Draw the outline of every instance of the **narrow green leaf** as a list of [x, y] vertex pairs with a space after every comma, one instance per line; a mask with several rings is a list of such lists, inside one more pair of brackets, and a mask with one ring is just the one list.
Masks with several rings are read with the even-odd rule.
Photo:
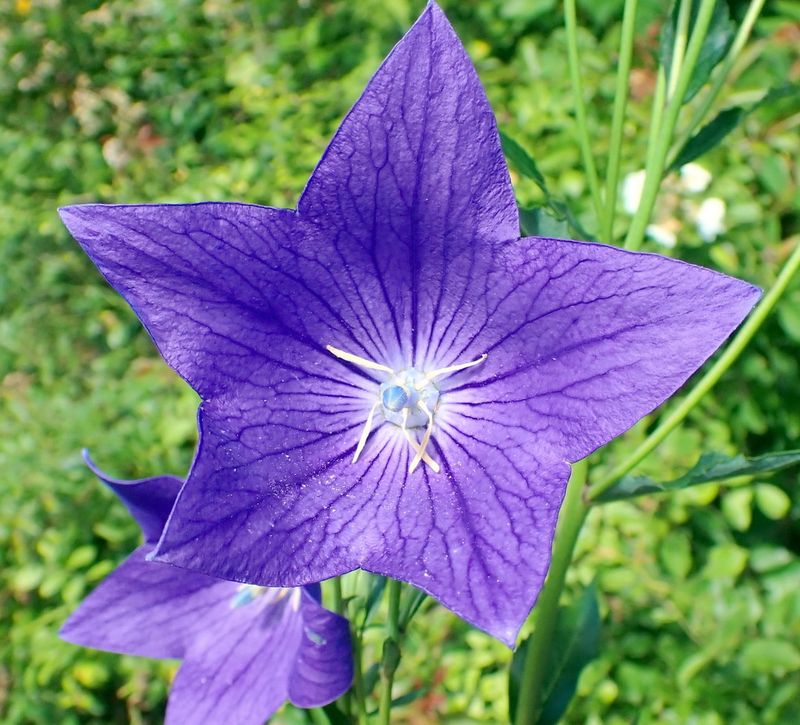
[[680, 150], [670, 165], [668, 171], [676, 170], [706, 153], [716, 146], [738, 125], [745, 114], [745, 110], [740, 107], [732, 107], [721, 112], [710, 122], [693, 135]]
[[387, 581], [385, 577], [373, 575], [370, 590], [364, 608], [364, 617], [362, 625], [362, 631], [371, 620], [381, 600]]
[[683, 489], [688, 487], [744, 475], [767, 474], [800, 464], [800, 450], [767, 454], [749, 459], [740, 455], [732, 457], [717, 452], [703, 453], [697, 464], [686, 473], [678, 478], [667, 482], [659, 482], [647, 476], [625, 476], [596, 499], [597, 504], [630, 498], [642, 495]]
[[708, 81], [714, 69], [723, 59], [727, 53], [735, 36], [735, 25], [730, 16], [727, 0], [718, 0], [714, 9], [708, 31], [690, 80], [683, 102], [685, 103], [691, 100]]
[[544, 177], [539, 170], [535, 162], [525, 149], [513, 139], [501, 131], [500, 136], [503, 151], [511, 164], [521, 175], [534, 181], [541, 190], [547, 195], [549, 195]]
[[527, 208], [519, 207], [520, 228], [522, 236], [540, 236], [538, 232], [540, 209], [538, 208]]
[[711, 121], [690, 138], [678, 152], [669, 166], [668, 171], [673, 171], [701, 156], [716, 146], [742, 121], [747, 114], [786, 98], [796, 97], [800, 100], [800, 85], [794, 84], [785, 84], [771, 89], [757, 102], [748, 108], [738, 107], [733, 107], [723, 110]]
[[349, 725], [351, 720], [333, 703], [331, 703], [322, 707], [331, 725]]
[[[560, 608], [553, 640], [556, 644], [549, 652], [547, 667], [547, 677], [544, 682], [541, 712], [537, 716], [537, 725], [554, 725], [558, 723], [573, 697], [577, 686], [578, 678], [585, 665], [597, 657], [600, 651], [600, 638], [601, 622], [598, 605], [596, 584], [592, 583], [570, 606]], [[509, 677], [509, 702], [512, 723], [515, 715], [526, 655], [533, 633], [529, 638], [522, 643], [513, 656]]]
[[[735, 25], [730, 16], [727, 0], [717, 0], [713, 12], [706, 37], [691, 76], [683, 102], [689, 102], [709, 79], [714, 68], [720, 63], [727, 53], [735, 35]], [[660, 62], [668, 76], [672, 63], [675, 38], [677, 28], [680, 0], [676, 0], [673, 4], [670, 14], [662, 29], [660, 44]], [[694, 31], [700, 6], [700, 0], [692, 0], [689, 24], [689, 38]]]
[[407, 587], [406, 602], [399, 624], [400, 630], [404, 632], [415, 615], [428, 596], [425, 592], [414, 587]]

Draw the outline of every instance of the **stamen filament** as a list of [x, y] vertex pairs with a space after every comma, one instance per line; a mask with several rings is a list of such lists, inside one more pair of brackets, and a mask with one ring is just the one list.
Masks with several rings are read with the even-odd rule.
[[411, 433], [407, 427], [408, 409], [404, 409], [401, 428], [404, 434], [406, 439], [416, 454], [421, 456], [422, 460], [429, 465], [432, 470], [436, 473], [440, 473], [440, 467], [438, 463], [430, 457], [428, 453], [420, 448], [414, 439]]
[[334, 347], [330, 345], [326, 345], [326, 349], [334, 356], [364, 368], [376, 370], [391, 373], [395, 372], [390, 367], [356, 355]]
[[426, 449], [431, 437], [433, 426], [433, 414], [424, 402], [421, 399], [418, 404], [419, 409], [428, 417], [428, 424], [419, 449], [416, 455], [412, 461], [409, 468], [409, 473], [413, 472], [417, 466], [423, 459], [425, 455]]
[[353, 463], [356, 463], [366, 444], [371, 428], [374, 415], [380, 403], [379, 399], [372, 407], [369, 413], [352, 460]]
[[450, 374], [461, 370], [475, 366], [483, 362], [487, 359], [488, 355], [489, 354], [485, 353], [477, 359], [470, 362], [454, 365], [429, 372], [425, 374], [426, 379], [431, 381], [436, 377], [447, 374]]

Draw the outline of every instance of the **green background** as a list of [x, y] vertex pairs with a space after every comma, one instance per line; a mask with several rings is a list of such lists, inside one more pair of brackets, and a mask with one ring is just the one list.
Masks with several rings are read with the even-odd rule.
[[[130, 309], [104, 282], [61, 225], [54, 209], [67, 203], [229, 199], [292, 207], [333, 130], [378, 64], [424, 6], [419, 0], [140, 1], [22, 0], [0, 4], [0, 718], [5, 723], [160, 722], [173, 665], [82, 650], [58, 640], [57, 629], [71, 610], [137, 543], [137, 530], [124, 511], [83, 467], [79, 449], [87, 446], [100, 465], [120, 477], [186, 472], [195, 445], [195, 395], [163, 364]], [[597, 508], [583, 534], [569, 582], [573, 588], [598, 576], [604, 625], [602, 656], [585, 670], [567, 720], [576, 723], [800, 723], [800, 496], [796, 471], [769, 480], [737, 481]], [[687, 196], [668, 178], [659, 214], [681, 226], [678, 247], [667, 252], [767, 286], [800, 235], [800, 110], [794, 102], [763, 107], [700, 161], [714, 176], [706, 193]], [[442, 3], [478, 68], [502, 129], [531, 151], [550, 186], [594, 230], [578, 149], [559, 6], [554, 0], [446, 0]], [[753, 345], [715, 391], [640, 469], [663, 480], [680, 474], [705, 450], [754, 454], [800, 447], [800, 285], [795, 283]], [[506, 717], [508, 649], [430, 604], [419, 614], [405, 648], [395, 693], [417, 692], [417, 699], [397, 711], [397, 722], [500, 722]], [[769, 87], [800, 79], [800, 13], [795, 2], [769, 2], [722, 103], [752, 104]], [[604, 159], [610, 123], [621, 1], [579, 2], [583, 72], [596, 153]], [[633, 100], [625, 130], [623, 173], [643, 168], [659, 26], [668, 8], [654, 0], [642, 3], [631, 84]], [[691, 208], [706, 196], [721, 197], [727, 204], [726, 232], [713, 243], [702, 242], [690, 219]], [[648, 419], [600, 456], [611, 464], [653, 424]], [[521, 179], [516, 188], [525, 205], [541, 201], [533, 184]], [[281, 720], [304, 721], [287, 708]]]

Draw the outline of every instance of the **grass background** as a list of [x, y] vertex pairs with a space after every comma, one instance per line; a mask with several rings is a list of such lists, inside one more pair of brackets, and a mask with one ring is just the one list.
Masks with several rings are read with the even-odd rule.
[[[57, 220], [56, 207], [66, 203], [228, 200], [292, 206], [333, 130], [377, 65], [423, 7], [422, 0], [174, 0], [18, 0], [0, 5], [0, 718], [5, 723], [159, 723], [174, 665], [82, 650], [57, 640], [57, 628], [80, 600], [138, 541], [134, 523], [82, 465], [78, 451], [86, 445], [100, 464], [121, 477], [186, 472], [195, 444], [195, 395], [163, 364], [131, 311], [103, 281]], [[800, 504], [797, 471], [768, 480], [734, 482], [596, 508], [582, 537], [570, 581], [574, 587], [598, 577], [604, 623], [602, 656], [583, 673], [569, 723], [792, 723], [800, 721]], [[680, 244], [668, 253], [768, 286], [800, 233], [800, 108], [790, 99], [760, 109], [700, 162], [714, 175], [709, 191], [696, 197], [668, 189], [659, 213], [680, 228]], [[555, 0], [442, 0], [478, 69], [503, 129], [530, 150], [551, 186], [594, 229], [578, 152], [560, 11]], [[754, 454], [800, 447], [800, 285], [795, 283], [751, 348], [715, 391], [641, 468], [663, 479], [683, 472], [705, 450]], [[508, 649], [429, 604], [418, 617], [404, 651], [396, 693], [425, 691], [397, 714], [397, 722], [501, 722], [506, 717]], [[794, 2], [769, 2], [722, 105], [756, 101], [769, 87], [800, 79], [800, 15]], [[583, 73], [596, 152], [602, 160], [607, 149], [622, 2], [618, 0], [579, 2]], [[631, 85], [633, 101], [625, 131], [624, 173], [643, 167], [659, 27], [668, 9], [660, 1], [642, 0]], [[727, 231], [711, 244], [702, 242], [690, 219], [692, 207], [711, 194], [727, 202]], [[653, 425], [650, 418], [602, 454], [609, 463]], [[518, 196], [528, 206], [540, 200], [531, 183], [517, 179]], [[286, 708], [279, 721], [304, 722], [301, 715]]]

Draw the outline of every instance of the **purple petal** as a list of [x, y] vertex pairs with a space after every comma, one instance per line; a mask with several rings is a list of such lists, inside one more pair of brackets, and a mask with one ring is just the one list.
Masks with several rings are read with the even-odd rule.
[[62, 638], [75, 644], [113, 652], [157, 658], [182, 658], [189, 644], [218, 618], [226, 614], [238, 585], [144, 559], [151, 548], [144, 546], [139, 548], [89, 595], [63, 625], [60, 634]]
[[[494, 442], [464, 451], [453, 442], [446, 453], [433, 446], [446, 467], [441, 474], [431, 474], [426, 468], [408, 476], [409, 450], [397, 427], [386, 423], [375, 432], [357, 465], [350, 462], [358, 430], [318, 439], [307, 455], [315, 456], [316, 468], [287, 466], [284, 458], [305, 455], [292, 445], [249, 454], [249, 438], [267, 437], [271, 412], [261, 409], [235, 409], [230, 400], [225, 407], [207, 403], [202, 413], [203, 445], [187, 485], [183, 489], [158, 548], [158, 559], [211, 573], [221, 577], [277, 585], [321, 580], [359, 567], [405, 580], [427, 591], [469, 621], [511, 644], [534, 600], [547, 567], [554, 524], [569, 469], [564, 462], [541, 463], [538, 459], [494, 447]], [[499, 443], [510, 434], [497, 425], [491, 428]]]
[[350, 632], [347, 620], [323, 608], [307, 590], [303, 595], [301, 606], [303, 617], [304, 630], [294, 667], [290, 677], [288, 698], [296, 705], [303, 708], [317, 707], [332, 702], [348, 690], [353, 678], [353, 667]]
[[651, 254], [632, 253], [603, 245], [531, 237], [505, 246], [486, 284], [486, 316], [474, 315], [455, 338], [445, 356], [457, 360], [488, 351], [488, 359], [467, 382], [453, 378], [445, 387], [447, 409], [469, 421], [490, 419], [504, 425], [513, 422], [525, 427], [541, 454], [576, 462], [629, 428], [674, 393], [738, 326], [756, 302], [761, 291], [747, 283], [697, 266]]
[[94, 464], [87, 451], [83, 450], [83, 457], [90, 470], [121, 499], [130, 513], [138, 523], [144, 535], [145, 541], [149, 543], [157, 543], [179, 491], [184, 482], [175, 476], [161, 476], [136, 480], [123, 480], [110, 477]]
[[230, 610], [227, 616], [216, 621], [215, 626], [199, 634], [194, 640], [174, 681], [167, 708], [166, 725], [185, 725], [191, 723], [235, 723], [239, 725], [259, 725], [284, 703], [288, 697], [289, 682], [297, 651], [303, 637], [303, 618], [300, 608], [300, 590], [294, 590], [278, 602], [266, 601], [264, 607], [259, 600], [240, 608]]
[[475, 271], [481, 248], [519, 237], [517, 209], [493, 114], [471, 61], [441, 10], [432, 2], [384, 62], [341, 125], [306, 187], [298, 206], [301, 217], [317, 226], [334, 253], [328, 257], [333, 268], [341, 271], [339, 285], [349, 303], [362, 310], [362, 325], [374, 336], [377, 350], [365, 348], [366, 356], [396, 364], [420, 362], [422, 341], [443, 335], [452, 303], [460, 298]]
[[295, 212], [227, 202], [186, 205], [79, 206], [60, 209], [61, 218], [111, 284], [127, 299], [150, 333], [166, 361], [206, 398], [246, 384], [268, 386], [300, 376], [326, 380], [326, 371], [338, 368], [323, 347], [333, 339], [359, 349], [369, 342], [351, 331], [351, 324], [332, 307], [317, 278], [325, 265], [307, 255], [315, 255], [313, 241], [306, 241]]

